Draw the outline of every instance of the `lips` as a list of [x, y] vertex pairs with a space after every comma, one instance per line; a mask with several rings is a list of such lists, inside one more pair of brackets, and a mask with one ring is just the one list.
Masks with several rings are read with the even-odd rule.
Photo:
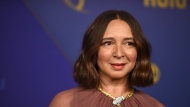
[[118, 64], [111, 64], [112, 69], [118, 71], [122, 70], [124, 68], [125, 64], [124, 63], [120, 64], [116, 63]]

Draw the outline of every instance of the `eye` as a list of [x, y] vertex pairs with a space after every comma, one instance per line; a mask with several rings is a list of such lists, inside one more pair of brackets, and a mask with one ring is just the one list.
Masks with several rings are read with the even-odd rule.
[[134, 46], [136, 44], [133, 42], [127, 42], [127, 45], [131, 45]]
[[126, 47], [135, 47], [135, 42], [133, 41], [126, 41], [125, 40], [124, 45], [126, 45]]
[[105, 41], [101, 44], [104, 45], [106, 45], [107, 46], [112, 44], [112, 41]]

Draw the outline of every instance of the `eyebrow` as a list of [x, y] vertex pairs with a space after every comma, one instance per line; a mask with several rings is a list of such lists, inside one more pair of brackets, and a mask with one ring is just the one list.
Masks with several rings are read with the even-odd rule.
[[123, 40], [134, 40], [134, 38], [132, 37], [128, 37]]
[[[103, 40], [114, 40], [114, 38], [112, 37], [108, 37], [106, 38], [101, 39]], [[134, 40], [134, 38], [132, 37], [128, 37], [124, 38], [124, 40]]]

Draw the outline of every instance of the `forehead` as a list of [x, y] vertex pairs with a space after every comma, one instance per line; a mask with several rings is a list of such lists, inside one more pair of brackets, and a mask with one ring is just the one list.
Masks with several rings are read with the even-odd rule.
[[132, 34], [131, 29], [127, 22], [124, 21], [119, 19], [115, 19], [117, 20], [112, 20], [108, 25], [105, 32], [103, 37], [109, 37], [112, 36], [110, 37], [115, 36], [120, 36], [133, 37]]

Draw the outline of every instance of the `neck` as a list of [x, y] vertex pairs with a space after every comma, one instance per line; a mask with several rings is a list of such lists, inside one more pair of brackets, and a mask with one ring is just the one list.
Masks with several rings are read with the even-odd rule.
[[99, 87], [108, 93], [109, 93], [115, 97], [119, 97], [124, 95], [129, 92], [131, 87], [129, 87], [129, 86], [126, 79], [120, 79], [106, 80], [108, 79], [104, 80], [106, 79], [102, 79], [101, 78]]

